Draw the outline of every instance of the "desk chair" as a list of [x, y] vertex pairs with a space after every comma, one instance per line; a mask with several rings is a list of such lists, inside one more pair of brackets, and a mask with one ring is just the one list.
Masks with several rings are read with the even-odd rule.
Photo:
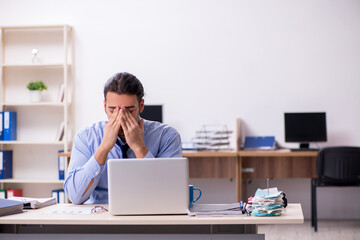
[[360, 186], [360, 147], [328, 147], [320, 150], [317, 159], [317, 178], [313, 178], [311, 181], [311, 213], [312, 225], [317, 232], [317, 213], [316, 190], [317, 187], [330, 186], [335, 186], [339, 187], [348, 186]]

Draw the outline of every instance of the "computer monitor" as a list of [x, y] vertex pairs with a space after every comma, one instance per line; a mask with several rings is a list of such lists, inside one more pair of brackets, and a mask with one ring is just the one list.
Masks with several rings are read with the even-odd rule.
[[162, 105], [145, 105], [144, 108], [143, 112], [140, 114], [141, 118], [143, 118], [147, 120], [162, 122], [163, 122]]
[[304, 112], [302, 113], [284, 113], [285, 125], [285, 142], [300, 142], [300, 148], [305, 150], [309, 149], [309, 142], [322, 142], [327, 141], [326, 118], [326, 112]]

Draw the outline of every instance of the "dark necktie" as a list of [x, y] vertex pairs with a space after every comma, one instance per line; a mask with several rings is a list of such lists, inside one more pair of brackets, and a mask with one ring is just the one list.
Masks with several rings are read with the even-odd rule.
[[120, 144], [120, 147], [122, 151], [123, 158], [127, 158], [128, 156], [127, 155], [127, 151], [129, 148], [129, 146], [127, 144], [123, 145]]

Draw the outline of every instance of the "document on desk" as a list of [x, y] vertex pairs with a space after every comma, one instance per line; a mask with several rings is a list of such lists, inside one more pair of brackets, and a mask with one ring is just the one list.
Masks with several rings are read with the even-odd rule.
[[91, 214], [92, 212], [93, 207], [88, 207], [70, 206], [59, 206], [55, 209], [52, 209], [46, 212], [48, 214], [63, 214], [78, 215]]
[[212, 215], [216, 216], [221, 215], [239, 215], [243, 214], [241, 210], [240, 211], [240, 207], [239, 203], [233, 203], [231, 204], [193, 204], [188, 213], [188, 215], [193, 216], [198, 216], [205, 215], [207, 216]]

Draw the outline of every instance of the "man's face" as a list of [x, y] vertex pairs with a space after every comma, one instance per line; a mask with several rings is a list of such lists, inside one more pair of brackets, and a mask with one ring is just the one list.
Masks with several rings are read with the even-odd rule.
[[[125, 107], [126, 111], [130, 112], [133, 117], [138, 121], [139, 117], [139, 114], [143, 111], [144, 107], [144, 100], [141, 100], [140, 105], [137, 99], [136, 95], [118, 94], [114, 92], [108, 92], [106, 96], [106, 100], [104, 100], [104, 106], [108, 119], [110, 119], [114, 110], [115, 110], [116, 107], [122, 108], [120, 107]], [[124, 133], [122, 127], [120, 127], [119, 134], [119, 136], [123, 137]]]

